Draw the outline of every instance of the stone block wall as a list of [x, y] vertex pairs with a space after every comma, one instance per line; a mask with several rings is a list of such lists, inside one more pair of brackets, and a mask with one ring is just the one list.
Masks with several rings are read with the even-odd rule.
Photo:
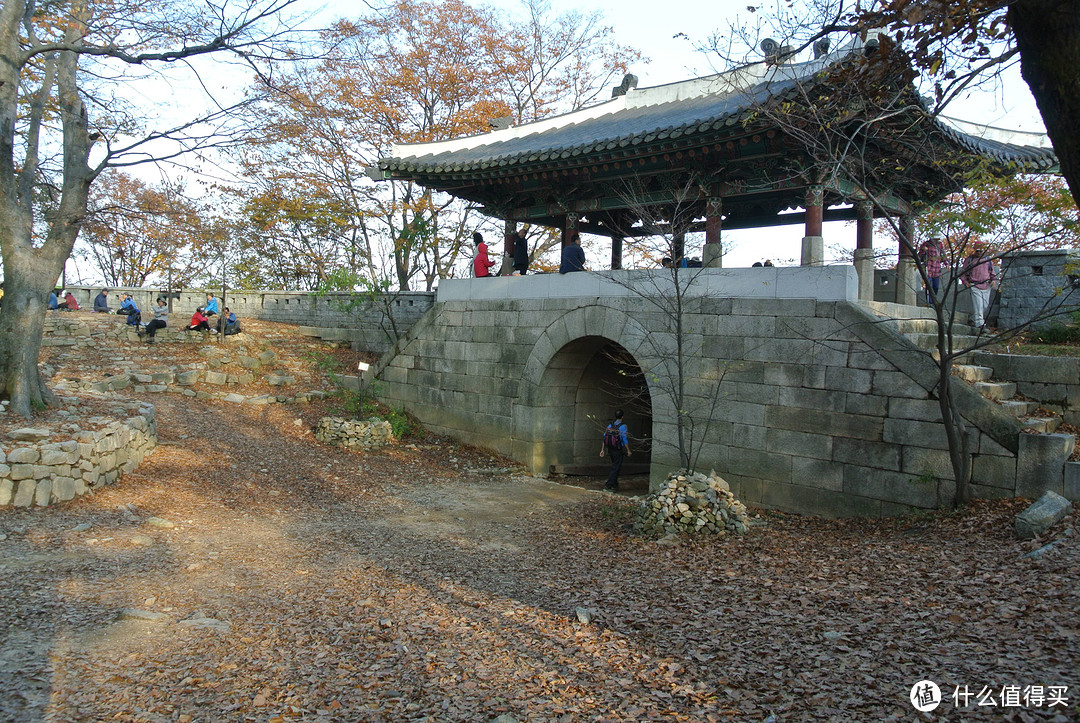
[[[388, 316], [392, 313], [394, 324], [402, 334], [424, 315], [434, 302], [434, 292], [408, 292], [391, 294], [388, 299], [375, 302], [364, 300], [351, 311], [342, 310], [354, 299], [364, 299], [360, 295], [341, 292], [318, 295], [308, 292], [272, 291], [237, 291], [228, 291], [224, 305], [236, 313], [242, 328], [244, 317], [320, 328], [350, 330], [342, 339], [353, 343], [358, 350], [382, 353], [391, 346], [387, 332], [392, 329]], [[186, 325], [195, 309], [205, 304], [205, 290], [183, 290], [173, 293], [170, 328], [179, 329]], [[150, 321], [154, 300], [165, 292], [159, 289], [140, 289], [116, 288], [110, 290], [109, 299], [112, 309], [120, 307], [120, 292], [130, 292], [143, 313], [143, 321]], [[93, 299], [101, 287], [69, 287], [84, 310], [92, 308]], [[208, 290], [220, 295], [220, 290]]]
[[134, 416], [112, 422], [95, 431], [80, 431], [74, 439], [61, 442], [5, 441], [0, 449], [0, 507], [11, 505], [19, 507], [44, 506], [73, 499], [101, 486], [115, 482], [122, 474], [133, 471], [156, 446], [157, 439], [154, 408], [144, 404]]
[[1076, 249], [1022, 251], [1006, 255], [1002, 260], [1002, 278], [998, 327], [1013, 328], [1049, 311], [1062, 313], [1061, 315], [1033, 323], [1034, 327], [1044, 327], [1056, 322], [1063, 323], [1071, 321], [1070, 314], [1080, 305], [1080, 292], [1076, 291], [1080, 275], [1080, 260]]
[[[856, 303], [807, 299], [702, 298], [684, 315], [686, 409], [696, 410], [698, 470], [716, 469], [746, 503], [796, 511], [836, 515], [901, 513], [916, 508], [933, 508], [952, 499], [954, 484], [937, 403], [930, 393], [936, 382], [936, 366], [929, 357]], [[606, 343], [615, 342], [631, 354], [650, 381], [651, 421], [647, 430], [630, 423], [631, 433], [652, 444], [652, 478], [656, 484], [678, 465], [674, 401], [658, 381], [678, 374], [668, 317], [633, 296], [500, 301], [471, 299], [441, 302], [411, 333], [381, 371], [383, 401], [417, 415], [427, 428], [509, 455], [543, 474], [551, 464], [595, 463], [600, 437], [597, 420], [610, 415], [609, 405], [593, 403], [587, 388], [596, 375], [586, 372]], [[1016, 495], [1019, 424], [957, 379], [954, 392], [969, 424], [976, 456], [975, 493], [985, 498]]]
[[1041, 406], [1061, 414], [1064, 422], [1080, 427], [1080, 359], [1072, 357], [1050, 357], [982, 352], [974, 352], [973, 363], [994, 369], [994, 378], [1015, 382], [1019, 393], [1026, 399], [1038, 402]]

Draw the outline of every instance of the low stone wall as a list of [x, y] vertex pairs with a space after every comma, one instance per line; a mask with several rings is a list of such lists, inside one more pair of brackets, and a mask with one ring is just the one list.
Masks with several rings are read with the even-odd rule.
[[[309, 292], [254, 290], [250, 291], [228, 291], [223, 306], [228, 306], [237, 316], [241, 326], [245, 317], [319, 328], [348, 330], [341, 339], [351, 342], [356, 350], [381, 353], [389, 349], [393, 326], [402, 335], [425, 314], [434, 302], [435, 292], [407, 292], [390, 294], [387, 298], [372, 302], [359, 294], [338, 292], [319, 295]], [[182, 340], [175, 333], [186, 325], [195, 309], [205, 304], [205, 292], [212, 291], [220, 296], [220, 291], [192, 289], [172, 292], [172, 312], [169, 333], [159, 332], [159, 337], [172, 341]], [[155, 298], [167, 293], [160, 289], [110, 288], [109, 305], [114, 309], [119, 308], [121, 292], [130, 292], [143, 313], [143, 320], [149, 322]], [[90, 309], [100, 287], [68, 286], [84, 309]], [[358, 302], [351, 311], [343, 310], [354, 302]]]
[[314, 434], [316, 440], [332, 445], [355, 449], [374, 449], [388, 445], [393, 441], [392, 424], [388, 421], [374, 417], [366, 421], [357, 421], [325, 416], [319, 421]]
[[1080, 358], [1070, 357], [1053, 357], [977, 352], [973, 354], [973, 363], [993, 369], [995, 378], [1015, 382], [1017, 386], [1017, 392], [1027, 399], [1038, 402], [1041, 406], [1061, 414], [1063, 421], [1080, 427]]
[[16, 438], [0, 446], [0, 507], [11, 505], [18, 507], [43, 506], [73, 499], [101, 486], [115, 482], [122, 474], [133, 471], [156, 446], [157, 438], [154, 407], [141, 404], [137, 413], [124, 419], [111, 422], [96, 430], [83, 430], [67, 441], [50, 442], [50, 429], [30, 429], [18, 430], [10, 435]]

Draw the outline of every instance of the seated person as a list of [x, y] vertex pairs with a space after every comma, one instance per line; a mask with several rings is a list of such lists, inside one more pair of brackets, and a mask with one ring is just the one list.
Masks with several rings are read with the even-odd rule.
[[219, 304], [213, 293], [206, 293], [206, 302], [203, 308], [203, 312], [207, 318], [217, 315], [219, 312]]
[[132, 325], [138, 332], [141, 322], [141, 311], [135, 304], [133, 299], [130, 294], [126, 294], [121, 308], [117, 313], [127, 315], [126, 325]]
[[48, 310], [58, 310], [59, 301], [58, 297], [57, 290], [52, 290], [49, 295], [48, 306]]
[[73, 295], [70, 291], [66, 290], [62, 293], [63, 301], [58, 304], [58, 309], [72, 311], [78, 311], [80, 308], [78, 303]]
[[211, 331], [206, 315], [205, 317], [203, 307], [198, 307], [192, 317], [191, 323], [185, 327], [185, 331]]
[[96, 313], [110, 313], [111, 309], [108, 305], [108, 297], [109, 289], [102, 289], [94, 299], [93, 310]]
[[216, 331], [225, 335], [234, 335], [240, 333], [241, 330], [237, 322], [236, 315], [232, 313], [229, 307], [224, 307], [223, 313], [217, 323], [217, 327]]
[[117, 311], [117, 315], [128, 315], [140, 312], [135, 303], [131, 294], [125, 292], [122, 296], [121, 306]]

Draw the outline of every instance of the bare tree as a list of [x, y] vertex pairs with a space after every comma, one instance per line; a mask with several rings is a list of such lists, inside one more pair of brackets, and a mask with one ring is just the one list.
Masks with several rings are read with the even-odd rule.
[[179, 0], [101, 2], [78, 0], [39, 3], [32, 0], [5, 0], [0, 13], [0, 247], [3, 258], [6, 297], [0, 314], [0, 393], [11, 400], [11, 410], [27, 417], [33, 408], [55, 401], [39, 375], [37, 365], [48, 294], [70, 254], [87, 212], [87, 200], [92, 184], [106, 168], [166, 159], [237, 140], [224, 125], [233, 107], [213, 104], [208, 111], [172, 123], [154, 113], [141, 114], [124, 99], [125, 88], [150, 76], [165, 80], [167, 68], [190, 68], [197, 57], [223, 53], [256, 70], [277, 51], [291, 29], [280, 17], [296, 0], [249, 0], [235, 4], [193, 4]]

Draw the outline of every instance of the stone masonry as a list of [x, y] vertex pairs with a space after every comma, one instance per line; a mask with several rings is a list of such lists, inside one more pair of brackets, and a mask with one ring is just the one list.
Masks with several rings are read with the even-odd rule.
[[[698, 468], [715, 468], [744, 502], [807, 513], [879, 515], [936, 507], [952, 499], [954, 484], [934, 390], [937, 370], [930, 357], [853, 300], [843, 278], [838, 285], [809, 269], [783, 269], [766, 284], [750, 270], [717, 270], [706, 293], [688, 299], [683, 319], [687, 408], [714, 409], [707, 433], [700, 435]], [[427, 428], [509, 455], [543, 475], [552, 464], [595, 463], [603, 420], [626, 395], [599, 389], [605, 376], [604, 349], [621, 348], [638, 363], [648, 386], [651, 409], [626, 419], [640, 449], [650, 447], [653, 485], [679, 466], [675, 451], [675, 407], [663, 386], [676, 372], [671, 320], [638, 294], [614, 288], [598, 273], [551, 278], [533, 277], [443, 283], [437, 305], [412, 330], [380, 367], [381, 400], [415, 414]], [[956, 378], [952, 391], [969, 426], [975, 456], [974, 493], [983, 497], [1031, 496], [1049, 473], [1051, 489], [1061, 489], [1062, 466], [1072, 448], [1055, 440], [1035, 445], [1040, 436], [1019, 434], [1019, 422]], [[743, 296], [721, 298], [725, 286]]]

